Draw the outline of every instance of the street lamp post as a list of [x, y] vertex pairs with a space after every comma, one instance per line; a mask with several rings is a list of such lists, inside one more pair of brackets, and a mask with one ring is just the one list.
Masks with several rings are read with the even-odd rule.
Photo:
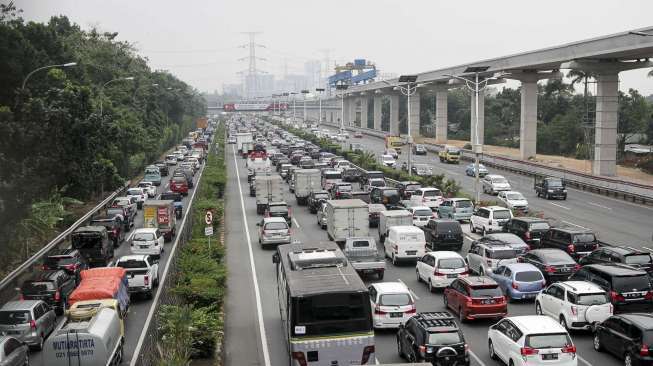
[[304, 89], [305, 90], [301, 90], [301, 92], [303, 95], [303, 123], [305, 124], [307, 120], [306, 105], [306, 98], [309, 91]]
[[50, 65], [40, 67], [34, 70], [27, 74], [22, 83], [21, 90], [21, 92], [24, 91], [27, 82], [30, 77], [35, 73], [39, 71], [51, 68], [64, 67], [72, 67], [77, 65], [77, 63], [75, 62], [69, 62], [69, 63]]
[[100, 90], [100, 116], [102, 116], [103, 112], [103, 92], [105, 87], [111, 83], [117, 81], [123, 81], [134, 80], [134, 77], [122, 77], [120, 78], [116, 78], [109, 81], [103, 84]]
[[318, 94], [319, 108], [319, 115], [317, 123], [317, 127], [319, 128], [319, 126], [322, 120], [322, 109], [321, 94], [326, 90], [323, 88], [317, 88], [315, 89]]
[[484, 78], [479, 81], [479, 73], [489, 70], [489, 66], [478, 66], [474, 67], [469, 67], [463, 71], [466, 73], [474, 73], [474, 80], [458, 76], [450, 75], [444, 75], [464, 82], [466, 87], [475, 94], [475, 119], [473, 128], [475, 132], [475, 141], [472, 141], [474, 154], [475, 154], [474, 164], [475, 176], [474, 188], [475, 192], [475, 199], [477, 206], [480, 201], [480, 178], [479, 174], [480, 156], [482, 152], [482, 146], [479, 141], [479, 135], [478, 131], [479, 121], [479, 95], [488, 85], [488, 81], [498, 79], [494, 77], [488, 78]]
[[[411, 130], [411, 106], [410, 99], [420, 85], [416, 84], [417, 79], [417, 75], [403, 75], [399, 77], [398, 83], [405, 83], [405, 86], [397, 85], [393, 88], [400, 91], [400, 92], [407, 97], [407, 113], [408, 115], [407, 119], [408, 149], [408, 173], [412, 175], [412, 150], [413, 140]], [[383, 79], [383, 82], [391, 86], [393, 85]]]

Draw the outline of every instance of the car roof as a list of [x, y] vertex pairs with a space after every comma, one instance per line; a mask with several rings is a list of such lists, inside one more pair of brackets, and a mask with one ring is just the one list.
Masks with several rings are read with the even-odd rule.
[[509, 263], [504, 265], [506, 266], [504, 267], [510, 268], [512, 272], [519, 272], [534, 271], [538, 271], [539, 273], [539, 269], [533, 265], [529, 263]]
[[523, 333], [527, 334], [563, 333], [567, 333], [567, 331], [554, 319], [548, 316], [542, 315], [527, 315], [523, 316], [515, 316], [507, 318], [517, 326]]
[[503, 191], [502, 193], [506, 194], [510, 194], [514, 193], [522, 195], [521, 194], [521, 192], [511, 190], [509, 191]]
[[[402, 225], [398, 226], [392, 226], [389, 228], [389, 232], [394, 231], [400, 233], [423, 233], [422, 229], [418, 227], [410, 225]], [[388, 211], [391, 212], [393, 211]]]
[[22, 300], [18, 301], [10, 301], [4, 304], [0, 310], [1, 311], [24, 310], [31, 310], [33, 307], [42, 302], [42, 300]]
[[419, 189], [422, 191], [430, 191], [434, 190], [441, 191], [439, 188], [431, 187], [423, 187]]
[[646, 313], [628, 313], [624, 314], [617, 315], [630, 321], [636, 325], [644, 329], [649, 330], [653, 329], [653, 315]]
[[549, 222], [545, 219], [538, 218], [534, 217], [523, 216], [521, 217], [514, 217], [513, 220], [516, 221], [521, 221], [530, 223], [541, 222], [547, 223]]
[[618, 276], [629, 276], [633, 275], [646, 274], [646, 272], [641, 270], [636, 269], [623, 266], [595, 264], [585, 265], [584, 267], [594, 268], [595, 269], [608, 274]]
[[603, 247], [607, 250], [609, 250], [622, 255], [637, 254], [650, 254], [647, 252], [636, 248], [621, 246], [616, 246], [612, 247]]
[[159, 229], [155, 228], [137, 228], [134, 232], [134, 233], [138, 233], [142, 232], [147, 233], [154, 233]]
[[452, 258], [458, 258], [463, 259], [463, 258], [459, 253], [452, 251], [434, 251], [430, 252], [427, 252], [427, 254], [437, 259]]
[[140, 254], [133, 254], [129, 255], [125, 255], [120, 257], [116, 262], [116, 263], [125, 260], [123, 261], [132, 260], [142, 260], [149, 256], [150, 255]]
[[558, 284], [571, 289], [575, 293], [588, 293], [605, 292], [602, 288], [595, 284], [591, 282], [585, 281], [564, 281], [562, 282], [558, 282]]
[[106, 231], [106, 227], [102, 226], [82, 226], [84, 227], [80, 227], [75, 230], [74, 233], [81, 232], [102, 232]]
[[286, 223], [286, 222], [285, 218], [281, 217], [266, 217], [263, 219], [264, 223], [268, 223], [281, 222]]
[[493, 279], [489, 277], [485, 276], [471, 276], [467, 277], [459, 278], [459, 280], [465, 283], [470, 286], [474, 287], [475, 286], [498, 286], [497, 282]]
[[413, 206], [408, 208], [409, 209], [416, 210], [420, 209], [421, 210], [429, 210], [430, 212], [431, 208], [427, 206]]
[[371, 285], [376, 288], [379, 293], [410, 293], [410, 291], [406, 285], [401, 282], [378, 282]]
[[455, 201], [471, 201], [470, 199], [466, 198], [449, 198], [446, 200]]
[[508, 209], [504, 207], [500, 206], [487, 206], [483, 207], [480, 207], [480, 209], [484, 209], [482, 208], [492, 211], [497, 211], [501, 210], [508, 211]]
[[566, 232], [571, 234], [582, 233], [592, 233], [593, 235], [593, 231], [586, 229], [577, 228], [568, 226], [564, 226], [566, 227], [554, 227], [550, 228], [553, 230], [557, 230]]
[[505, 180], [505, 177], [501, 175], [495, 174], [490, 174], [486, 175], [486, 178], [504, 178]]

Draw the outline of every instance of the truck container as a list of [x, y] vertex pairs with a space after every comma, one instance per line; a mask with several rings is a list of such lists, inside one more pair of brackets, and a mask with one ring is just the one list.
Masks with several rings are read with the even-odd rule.
[[383, 211], [379, 213], [379, 227], [378, 225], [380, 242], [383, 243], [388, 234], [390, 227], [395, 226], [413, 226], [413, 219], [412, 215], [409, 211], [405, 210], [389, 210], [387, 211]]
[[130, 301], [128, 289], [128, 282], [125, 269], [118, 267], [102, 267], [81, 271], [81, 280], [79, 285], [70, 295], [67, 303], [71, 306], [80, 301], [89, 300], [114, 299], [118, 301], [120, 305], [120, 311], [126, 316]]
[[121, 333], [120, 319], [116, 311], [110, 308], [101, 308], [90, 320], [80, 321], [67, 320], [48, 337], [44, 346], [43, 357], [49, 366], [96, 366], [119, 365], [122, 361], [124, 337]]
[[270, 173], [271, 171], [271, 161], [266, 157], [264, 158], [260, 157], [256, 157], [247, 160], [246, 165], [248, 172], [248, 183], [253, 176]]
[[143, 228], [158, 228], [161, 233], [163, 234], [166, 241], [170, 241], [175, 234], [176, 230], [176, 218], [174, 201], [170, 200], [149, 200], [144, 203], [144, 219]]
[[298, 169], [294, 171], [294, 192], [298, 205], [306, 205], [308, 197], [312, 191], [321, 190], [321, 174], [319, 170], [315, 169]]
[[340, 243], [344, 243], [348, 237], [364, 237], [369, 235], [368, 205], [360, 199], [346, 199], [342, 200], [330, 200], [326, 201], [327, 231], [329, 239]]
[[267, 210], [269, 202], [279, 202], [284, 200], [282, 180], [278, 175], [258, 175], [255, 180], [257, 214], [262, 214]]
[[251, 132], [239, 132], [235, 134], [236, 136], [236, 147], [239, 153], [243, 153], [243, 143], [252, 143], [253, 141], [253, 136]]

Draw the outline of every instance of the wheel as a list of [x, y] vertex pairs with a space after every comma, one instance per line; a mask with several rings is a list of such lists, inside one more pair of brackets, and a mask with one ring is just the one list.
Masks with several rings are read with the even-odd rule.
[[392, 257], [392, 264], [396, 266], [397, 264], [397, 260], [393, 252]]
[[567, 330], [568, 330], [567, 324], [565, 319], [564, 316], [561, 315], [559, 319], [559, 322], [561, 326]]
[[472, 233], [476, 233], [476, 230], [472, 222], [470, 220], [470, 232]]
[[466, 320], [462, 307], [460, 307], [458, 313], [460, 323], [462, 323], [466, 321]]
[[27, 352], [25, 356], [25, 359], [24, 366], [29, 366], [30, 362], [29, 364], [29, 352]]
[[593, 345], [594, 349], [598, 352], [602, 352], [603, 348], [601, 343], [600, 342], [600, 338], [598, 332], [595, 332], [594, 334], [593, 341]]
[[153, 293], [150, 289], [150, 291], [146, 293], [146, 298], [148, 299], [152, 299], [153, 297]]
[[443, 304], [446, 310], [447, 309], [449, 308], [448, 299], [446, 295], [444, 295], [443, 298]]
[[428, 289], [430, 293], [431, 293], [435, 292], [435, 288], [433, 286], [431, 280], [429, 280], [428, 285]]
[[377, 271], [377, 276], [378, 280], [383, 280], [384, 276], [384, 271], [379, 271], [378, 273]]
[[627, 366], [632, 366], [632, 355], [630, 353], [626, 353], [624, 357], [624, 365]]
[[44, 338], [42, 334], [40, 338], [39, 337], [39, 342], [35, 347], [34, 345], [34, 349], [39, 351], [43, 349], [44, 342]]
[[482, 229], [481, 235], [482, 233], [482, 236], [485, 236], [486, 234], [486, 230], [484, 226]]
[[159, 285], [159, 276], [157, 272], [157, 276], [156, 278], [153, 282], [153, 286], [156, 287], [160, 286]]
[[549, 200], [550, 198], [550, 194], [549, 196], [548, 191], [545, 195], [545, 199]]
[[492, 341], [490, 340], [488, 343], [488, 349], [489, 355], [492, 360], [497, 360], [497, 357], [495, 352], [494, 349]]
[[511, 359], [509, 362], [509, 366], [514, 366], [514, 363]]
[[418, 270], [416, 270], [416, 274], [417, 282], [420, 283], [422, 282], [422, 280]]
[[543, 315], [540, 303], [536, 301], [535, 310], [536, 315]]
[[484, 276], [484, 271], [483, 267], [479, 267], [478, 274], [480, 276]]
[[417, 359], [414, 349], [411, 349], [410, 353], [407, 354], [407, 361], [410, 363], [415, 363]]
[[512, 303], [514, 300], [511, 295], [510, 291], [506, 291], [506, 295], [507, 301], [508, 303]]

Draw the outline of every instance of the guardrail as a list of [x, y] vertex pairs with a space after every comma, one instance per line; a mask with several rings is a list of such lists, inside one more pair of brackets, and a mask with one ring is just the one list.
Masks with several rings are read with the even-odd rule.
[[79, 227], [86, 223], [99, 211], [103, 209], [116, 197], [121, 194], [130, 185], [130, 181], [127, 181], [124, 186], [118, 189], [112, 193], [99, 204], [92, 209], [47, 244], [19, 266], [7, 275], [4, 279], [0, 280], [0, 301], [5, 302], [13, 299], [16, 295], [15, 288], [20, 286], [25, 279], [34, 274], [35, 271], [40, 271], [40, 267], [36, 266], [39, 261], [53, 250], [58, 249], [60, 245], [66, 241], [71, 233]]
[[[606, 177], [599, 177], [562, 168], [551, 167], [533, 162], [482, 153], [480, 160], [485, 165], [519, 174], [530, 176], [542, 175], [562, 178], [571, 186], [576, 188], [644, 204], [653, 204], [653, 186]], [[359, 131], [369, 136], [383, 138], [387, 132], [349, 126], [345, 129], [352, 131]], [[471, 150], [461, 149], [461, 160], [474, 161], [474, 154]], [[439, 152], [445, 145], [424, 144], [429, 151]], [[333, 127], [340, 127], [329, 123], [325, 123]]]

